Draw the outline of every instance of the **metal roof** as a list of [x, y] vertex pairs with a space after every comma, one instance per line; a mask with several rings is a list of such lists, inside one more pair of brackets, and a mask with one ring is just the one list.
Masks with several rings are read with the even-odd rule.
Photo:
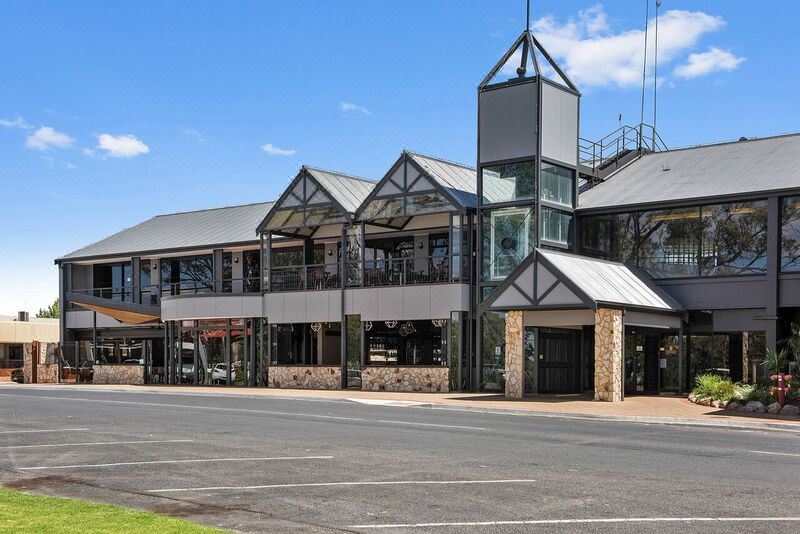
[[250, 243], [259, 241], [254, 230], [272, 206], [272, 202], [260, 203], [160, 215], [93, 243], [59, 258], [59, 260], [72, 260], [102, 256], [124, 256], [134, 254], [175, 249], [206, 248], [222, 244]]
[[682, 311], [682, 306], [664, 291], [638, 271], [621, 263], [613, 262], [566, 253], [537, 249], [537, 254], [553, 267], [567, 280], [596, 303], [614, 304], [624, 306], [651, 308], [669, 311]]
[[579, 209], [620, 207], [631, 205], [765, 192], [800, 188], [800, 133], [771, 137], [759, 138], [650, 153], [645, 154], [613, 174], [604, 182], [582, 193], [579, 198]]
[[477, 204], [477, 171], [473, 168], [462, 164], [456, 163], [410, 151], [405, 152], [427, 173], [458, 200], [465, 207], [475, 208]]
[[337, 172], [306, 166], [304, 167], [326, 192], [332, 196], [348, 213], [353, 214], [367, 197], [377, 183], [368, 179], [356, 177]]

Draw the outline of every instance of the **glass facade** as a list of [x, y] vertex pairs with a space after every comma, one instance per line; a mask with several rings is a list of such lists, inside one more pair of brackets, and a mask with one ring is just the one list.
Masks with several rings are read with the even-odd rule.
[[639, 266], [654, 278], [710, 276], [761, 273], [766, 271], [767, 233], [767, 201], [750, 201], [699, 207], [648, 211], [620, 214], [592, 216], [581, 219], [581, 253], [588, 255]]
[[574, 181], [574, 171], [555, 165], [542, 162], [541, 175], [541, 188], [540, 200], [571, 208], [573, 207]]
[[213, 266], [212, 254], [186, 258], [166, 258], [161, 260], [161, 275], [162, 293], [166, 295], [177, 295], [182, 293], [209, 293], [214, 291]]
[[533, 250], [535, 243], [535, 212], [533, 207], [507, 207], [483, 212], [482, 227], [482, 271], [484, 280], [501, 280], [510, 274]]
[[572, 241], [571, 238], [573, 214], [558, 210], [542, 207], [541, 211], [542, 225], [542, 240], [566, 246], [570, 246]]
[[781, 270], [787, 272], [800, 272], [800, 196], [782, 198], [781, 217]]
[[531, 199], [535, 199], [535, 161], [516, 163], [484, 167], [482, 171], [482, 204], [493, 204]]
[[481, 337], [482, 350], [480, 376], [480, 390], [485, 391], [503, 391], [505, 387], [505, 314], [501, 312], [488, 312], [483, 314]]

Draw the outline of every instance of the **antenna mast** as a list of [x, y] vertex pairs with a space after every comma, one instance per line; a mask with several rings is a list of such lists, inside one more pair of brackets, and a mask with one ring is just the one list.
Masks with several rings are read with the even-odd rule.
[[657, 77], [658, 57], [658, 27], [659, 9], [661, 6], [661, 0], [656, 0], [655, 4], [656, 8], [655, 27], [655, 47], [654, 52], [655, 56], [654, 67], [654, 77], [653, 110], [653, 115], [652, 149], [654, 152], [656, 148], [655, 144], [657, 115], [657, 87], [658, 81]]
[[527, 0], [526, 4], [527, 8], [526, 15], [526, 31], [530, 31], [530, 0]]
[[639, 131], [639, 148], [641, 151], [643, 139], [643, 129], [645, 105], [645, 95], [646, 75], [647, 53], [648, 36], [649, 16], [649, 0], [645, 0], [646, 4], [646, 17], [645, 21], [644, 44], [643, 72], [642, 83], [642, 88], [641, 109]]

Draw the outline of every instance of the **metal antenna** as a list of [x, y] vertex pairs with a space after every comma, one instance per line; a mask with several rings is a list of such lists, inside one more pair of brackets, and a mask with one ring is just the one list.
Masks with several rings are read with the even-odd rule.
[[657, 77], [658, 55], [658, 27], [659, 9], [661, 6], [661, 0], [656, 0], [655, 4], [656, 8], [655, 29], [655, 37], [654, 35], [655, 44], [654, 55], [655, 53], [654, 68], [654, 82], [653, 105], [653, 117], [652, 148], [654, 152], [655, 150], [657, 111], [657, 87], [658, 81]]
[[649, 0], [645, 0], [646, 4], [646, 17], [645, 22], [644, 45], [643, 71], [642, 84], [641, 112], [639, 130], [639, 149], [641, 150], [642, 146], [643, 128], [644, 119], [645, 101], [646, 68], [647, 58], [648, 24], [649, 26]]
[[527, 3], [526, 20], [526, 31], [530, 31], [530, 0], [527, 0], [526, 5]]

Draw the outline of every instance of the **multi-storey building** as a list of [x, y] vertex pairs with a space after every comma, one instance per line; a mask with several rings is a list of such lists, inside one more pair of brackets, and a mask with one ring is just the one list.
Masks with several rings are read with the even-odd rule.
[[636, 393], [684, 392], [695, 374], [710, 369], [743, 381], [762, 380], [760, 362], [768, 348], [775, 348], [800, 313], [800, 134], [668, 150], [650, 126], [623, 127], [598, 143], [579, 138], [580, 92], [530, 33], [525, 30], [478, 87], [477, 169], [405, 150], [378, 182], [304, 165], [277, 201], [159, 216], [57, 259], [61, 275], [61, 337], [65, 361], [75, 363], [77, 381], [117, 382], [421, 391], [498, 390], [513, 398], [535, 393], [594, 393], [596, 399], [615, 401]]

